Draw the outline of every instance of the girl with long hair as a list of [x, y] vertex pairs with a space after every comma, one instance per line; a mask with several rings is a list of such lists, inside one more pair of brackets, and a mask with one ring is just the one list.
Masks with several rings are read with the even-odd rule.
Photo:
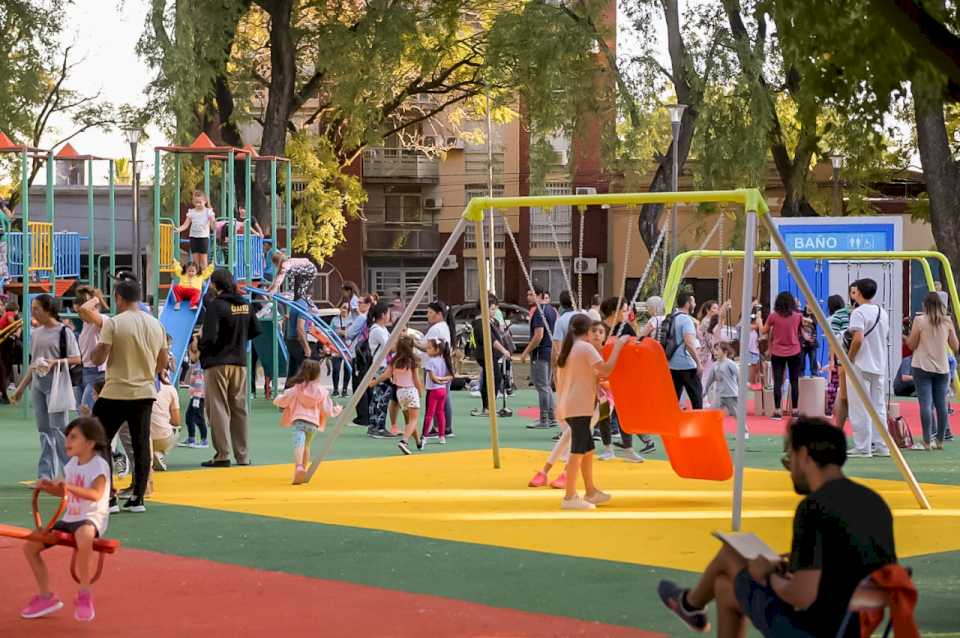
[[[952, 320], [948, 315], [941, 297], [935, 292], [930, 292], [923, 300], [924, 313], [915, 318], [907, 343], [912, 352], [912, 374], [919, 399], [923, 441], [918, 448], [942, 450], [945, 436], [949, 428], [947, 400], [950, 377], [948, 350], [955, 354], [960, 346]], [[934, 410], [937, 418], [934, 423]], [[935, 440], [933, 433], [936, 427]]]
[[423, 365], [426, 372], [426, 409], [423, 427], [422, 437], [426, 438], [429, 434], [432, 426], [436, 426], [435, 431], [440, 444], [446, 444], [447, 425], [445, 407], [449, 399], [449, 385], [453, 378], [452, 373], [453, 366], [449, 342], [431, 339], [427, 343], [427, 359]]
[[420, 400], [423, 384], [419, 374], [419, 359], [415, 351], [413, 338], [405, 335], [398, 340], [394, 357], [385, 371], [377, 378], [371, 381], [371, 385], [378, 385], [390, 378], [396, 389], [396, 400], [404, 414], [405, 427], [400, 440], [397, 445], [403, 454], [408, 455], [412, 452], [407, 444], [409, 437], [414, 436], [417, 450], [422, 450], [424, 445], [423, 439], [416, 430], [419, 419]]

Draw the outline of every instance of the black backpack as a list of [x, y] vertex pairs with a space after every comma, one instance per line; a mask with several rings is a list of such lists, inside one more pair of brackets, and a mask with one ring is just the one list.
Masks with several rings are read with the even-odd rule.
[[675, 326], [676, 318], [680, 313], [676, 311], [666, 317], [661, 323], [658, 332], [657, 339], [663, 348], [665, 352], [668, 362], [679, 347], [676, 337], [676, 330]]
[[361, 376], [369, 369], [373, 361], [373, 354], [370, 349], [369, 342], [369, 334], [365, 334], [355, 347], [354, 366], [356, 373]]
[[[63, 326], [61, 329], [59, 336], [59, 348], [60, 358], [66, 359], [68, 357], [67, 340], [67, 327]], [[72, 386], [76, 387], [82, 384], [82, 365], [69, 366], [69, 372]]]

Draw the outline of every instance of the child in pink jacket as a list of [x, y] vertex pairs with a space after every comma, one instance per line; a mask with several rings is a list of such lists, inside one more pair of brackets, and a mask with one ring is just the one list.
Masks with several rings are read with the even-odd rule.
[[295, 470], [293, 484], [298, 485], [305, 481], [312, 441], [316, 433], [325, 429], [327, 417], [338, 415], [343, 408], [333, 405], [328, 391], [320, 383], [321, 365], [317, 360], [307, 359], [301, 366], [300, 370], [291, 383], [290, 387], [274, 400], [274, 404], [283, 409], [281, 426], [293, 428], [293, 439]]

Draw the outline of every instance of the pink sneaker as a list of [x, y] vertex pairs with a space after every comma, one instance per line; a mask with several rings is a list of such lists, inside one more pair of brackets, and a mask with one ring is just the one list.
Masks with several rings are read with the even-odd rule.
[[94, 620], [95, 614], [92, 592], [88, 591], [79, 591], [75, 600], [75, 611], [74, 616], [77, 621], [84, 622], [88, 622]]
[[564, 470], [557, 478], [550, 482], [550, 486], [555, 489], [565, 489], [567, 481], [567, 475]]
[[548, 476], [542, 471], [538, 471], [530, 481], [529, 480], [528, 486], [533, 488], [542, 487], [546, 485], [548, 480]]
[[53, 593], [45, 595], [36, 595], [32, 598], [27, 606], [21, 610], [21, 617], [25, 619], [36, 619], [53, 613], [59, 610], [63, 607], [63, 602]]

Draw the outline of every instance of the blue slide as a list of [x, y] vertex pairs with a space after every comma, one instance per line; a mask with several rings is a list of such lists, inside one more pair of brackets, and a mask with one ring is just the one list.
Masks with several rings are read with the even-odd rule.
[[175, 369], [179, 375], [179, 367], [185, 358], [193, 332], [203, 305], [203, 298], [208, 290], [206, 281], [202, 291], [200, 305], [195, 309], [191, 309], [189, 302], [183, 302], [179, 311], [175, 309], [176, 303], [172, 290], [168, 291], [168, 296], [160, 315], [160, 321], [168, 335], [173, 339], [170, 354], [176, 364]]
[[309, 310], [305, 302], [300, 301], [295, 302], [279, 294], [271, 293], [259, 288], [247, 286], [246, 290], [253, 294], [271, 299], [280, 304], [299, 311], [322, 333], [326, 336], [338, 351], [338, 354], [343, 358], [348, 370], [352, 370], [350, 364], [351, 359], [348, 348], [341, 338], [336, 333], [331, 326], [321, 319], [313, 315]]

